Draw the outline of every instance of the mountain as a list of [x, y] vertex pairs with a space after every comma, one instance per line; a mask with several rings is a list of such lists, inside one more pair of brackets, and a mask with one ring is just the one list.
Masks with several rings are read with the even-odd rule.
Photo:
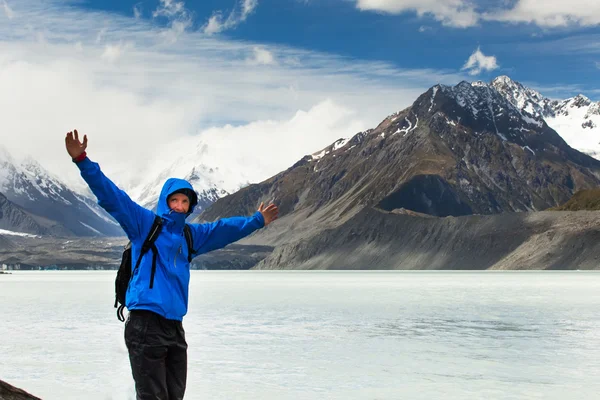
[[523, 110], [536, 117], [542, 117], [551, 128], [558, 132], [565, 141], [572, 147], [596, 158], [600, 158], [600, 102], [593, 102], [588, 98], [581, 94], [565, 100], [552, 100], [532, 89], [528, 88], [506, 76], [500, 76], [493, 80], [491, 84], [494, 88], [516, 107]]
[[49, 232], [66, 235], [87, 236], [116, 236], [123, 235], [121, 228], [92, 200], [71, 190], [57, 177], [51, 174], [34, 160], [28, 158], [17, 162], [5, 149], [0, 149], [0, 192], [12, 203], [17, 205], [45, 228], [36, 228], [30, 223], [26, 223], [29, 227], [24, 232], [33, 232], [37, 234], [45, 234]]
[[[128, 192], [141, 204], [150, 208], [155, 207], [159, 192], [165, 180], [171, 176], [179, 176], [190, 180], [199, 193], [200, 204], [196, 211], [199, 213], [215, 201], [269, 175], [249, 171], [260, 167], [256, 165], [250, 166], [247, 158], [242, 161], [227, 157], [227, 145], [209, 140], [199, 139], [191, 142], [181, 154], [181, 149], [165, 152], [169, 154], [178, 154], [176, 161], [165, 168], [163, 162], [158, 162], [158, 169], [147, 174], [151, 179], [137, 182]], [[505, 76], [500, 76], [493, 80], [489, 85], [483, 82], [465, 83], [468, 87], [488, 87], [493, 90], [495, 97], [499, 95], [513, 105], [512, 112], [516, 111], [520, 118], [534, 124], [543, 122], [558, 133], [563, 140], [572, 147], [591, 156], [600, 158], [600, 104], [592, 102], [583, 95], [564, 100], [553, 100]], [[343, 147], [349, 139], [340, 139], [334, 146]], [[462, 93], [466, 96], [457, 100], [470, 102], [469, 93]], [[262, 172], [281, 170], [262, 166]], [[460, 87], [456, 86], [457, 96], [461, 96]], [[478, 105], [473, 104], [476, 110]]]
[[211, 168], [203, 164], [191, 165], [189, 159], [184, 162], [180, 159], [169, 167], [157, 173], [154, 178], [142, 185], [133, 188], [128, 192], [133, 199], [139, 204], [147, 208], [155, 210], [159, 196], [165, 181], [171, 177], [180, 177], [190, 182], [198, 194], [198, 204], [194, 212], [198, 214], [215, 201], [229, 193], [224, 187], [230, 188], [232, 185], [226, 182], [227, 178], [221, 175], [218, 167]]
[[[199, 216], [198, 221], [211, 220], [232, 215], [248, 215], [263, 201], [273, 200], [280, 206], [280, 219], [268, 228], [246, 239], [242, 243], [274, 245], [295, 249], [306, 248], [303, 258], [318, 257], [320, 246], [305, 246], [328, 232], [341, 235], [361, 214], [374, 217], [360, 219], [362, 224], [374, 223], [368, 228], [370, 240], [377, 241], [393, 221], [402, 221], [393, 216], [400, 209], [433, 217], [466, 216], [475, 214], [490, 215], [503, 213], [539, 211], [565, 203], [576, 191], [597, 187], [600, 183], [600, 161], [571, 148], [545, 121], [542, 115], [524, 106], [516, 106], [490, 82], [462, 82], [455, 86], [436, 85], [423, 94], [409, 107], [386, 118], [375, 128], [335, 142], [318, 152], [303, 158], [288, 169], [261, 183], [251, 185], [219, 200]], [[269, 266], [284, 265], [296, 255], [295, 251], [280, 253], [282, 247], [278, 247], [270, 258]], [[441, 234], [453, 235], [452, 230], [441, 230], [437, 240], [451, 240]], [[488, 218], [480, 221], [490, 227], [496, 220]], [[368, 213], [370, 209], [377, 210], [385, 215]]]
[[507, 211], [535, 211], [562, 204], [577, 190], [597, 186], [600, 182], [600, 161], [574, 150], [540, 117], [518, 108], [508, 101], [491, 84], [462, 82], [453, 87], [436, 85], [418, 98], [412, 106], [387, 118], [374, 129], [359, 133], [349, 139], [341, 139], [319, 152], [305, 157], [287, 170], [260, 184], [252, 185], [220, 200], [203, 214], [203, 218], [211, 219], [233, 213], [248, 213], [262, 200], [276, 199], [283, 215], [308, 209], [315, 210], [335, 204], [339, 212], [367, 206], [378, 206], [385, 210], [404, 208], [437, 216], [499, 213]]
[[[0, 195], [0, 235], [6, 235], [10, 232], [23, 233], [38, 235], [68, 235], [69, 231], [55, 221], [49, 220], [42, 217], [36, 216], [26, 211], [6, 198], [1, 192]], [[2, 232], [4, 230], [9, 232]]]

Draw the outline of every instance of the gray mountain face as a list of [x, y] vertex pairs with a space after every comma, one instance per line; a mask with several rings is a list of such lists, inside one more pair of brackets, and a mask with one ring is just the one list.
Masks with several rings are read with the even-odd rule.
[[[34, 160], [26, 160], [17, 164], [5, 150], [0, 156], [0, 190], [6, 198], [40, 220], [44, 226], [55, 226], [49, 231], [56, 233], [79, 236], [117, 236], [123, 234], [121, 228], [93, 201], [72, 191], [56, 177], [53, 176], [45, 170]], [[31, 224], [31, 229], [37, 233], [43, 234], [43, 231], [36, 231]]]
[[41, 217], [36, 216], [26, 211], [6, 198], [1, 192], [0, 195], [0, 229], [37, 235], [68, 235], [70, 232], [57, 222]]

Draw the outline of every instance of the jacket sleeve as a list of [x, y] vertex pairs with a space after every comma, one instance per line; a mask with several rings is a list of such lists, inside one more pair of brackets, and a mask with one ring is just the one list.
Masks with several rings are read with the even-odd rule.
[[264, 227], [264, 218], [258, 210], [252, 217], [240, 217], [224, 218], [211, 223], [203, 224], [190, 224], [193, 236], [195, 255], [206, 253], [210, 251], [222, 248], [249, 235], [256, 230]]
[[103, 174], [98, 164], [93, 162], [87, 157], [76, 163], [83, 178], [90, 188], [93, 193], [98, 199], [98, 204], [110, 214], [121, 226], [130, 240], [134, 240], [142, 236], [142, 232], [148, 232], [154, 219], [154, 214], [136, 203], [123, 191], [118, 188], [112, 181]]

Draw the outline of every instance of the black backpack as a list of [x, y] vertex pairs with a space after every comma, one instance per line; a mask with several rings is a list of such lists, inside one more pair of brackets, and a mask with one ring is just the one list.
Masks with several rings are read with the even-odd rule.
[[[123, 313], [125, 306], [126, 298], [126, 294], [131, 278], [139, 266], [142, 258], [145, 253], [151, 249], [153, 253], [152, 265], [150, 283], [150, 289], [153, 288], [154, 277], [156, 269], [156, 259], [158, 251], [154, 243], [159, 235], [162, 227], [162, 218], [156, 215], [148, 235], [144, 242], [138, 260], [132, 269], [131, 248], [131, 242], [128, 242], [123, 251], [121, 264], [120, 264], [115, 281], [115, 300], [114, 307], [117, 308], [117, 317], [122, 323], [125, 319]], [[188, 250], [188, 261], [190, 263], [195, 253], [193, 249], [193, 240], [191, 230], [187, 223], [184, 228], [184, 234]]]

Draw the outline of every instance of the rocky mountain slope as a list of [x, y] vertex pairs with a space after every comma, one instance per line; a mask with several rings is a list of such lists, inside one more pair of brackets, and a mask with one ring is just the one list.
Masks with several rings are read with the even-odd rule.
[[552, 211], [447, 217], [416, 216], [399, 211], [391, 212], [370, 208], [365, 208], [343, 224], [335, 228], [322, 231], [306, 240], [300, 240], [278, 246], [273, 253], [254, 268], [261, 269], [449, 269], [457, 270], [468, 269], [474, 270], [493, 269], [600, 269], [600, 212], [556, 212]]
[[[34, 223], [28, 223], [27, 230], [22, 231], [37, 234], [67, 234], [77, 236], [113, 236], [122, 234], [121, 228], [94, 201], [71, 190], [57, 177], [52, 175], [33, 159], [15, 160], [5, 149], [0, 149], [0, 192], [11, 202], [19, 206], [38, 221], [41, 229], [36, 229]], [[22, 225], [17, 219], [1, 222], [8, 229], [21, 232]], [[17, 224], [11, 227], [7, 225], [13, 222]]]
[[33, 234], [56, 235], [68, 235], [70, 232], [58, 223], [54, 221], [41, 217], [36, 216], [26, 211], [6, 198], [1, 192], [0, 195], [0, 230], [14, 231], [19, 232]]
[[0, 399], [5, 400], [41, 400], [40, 398], [36, 397], [21, 389], [15, 387], [1, 380], [0, 381]]

